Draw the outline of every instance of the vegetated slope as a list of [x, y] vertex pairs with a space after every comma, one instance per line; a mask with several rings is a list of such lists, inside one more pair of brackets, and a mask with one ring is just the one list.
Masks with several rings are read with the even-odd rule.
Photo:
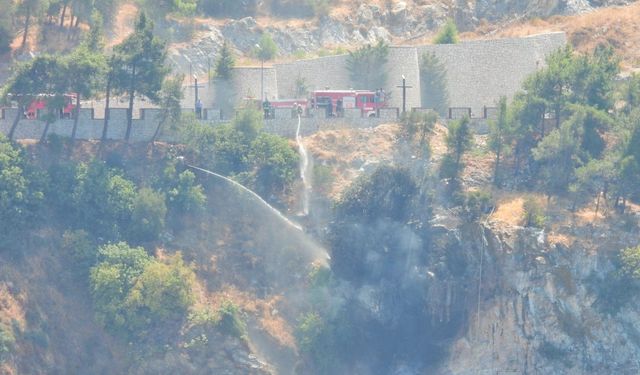
[[474, 31], [462, 34], [462, 38], [483, 38], [518, 37], [553, 31], [563, 31], [567, 33], [569, 41], [575, 49], [582, 52], [591, 51], [600, 43], [611, 45], [622, 59], [624, 69], [636, 68], [640, 60], [640, 52], [637, 47], [640, 43], [640, 3], [634, 2], [624, 6], [596, 9], [583, 14], [564, 16], [555, 16], [544, 19], [539, 18], [520, 20], [516, 22], [489, 24], [482, 25]]
[[[13, 246], [0, 251], [0, 374], [75, 373], [112, 374], [228, 373], [265, 374], [273, 371], [267, 361], [280, 369], [293, 368], [296, 360], [292, 326], [302, 300], [295, 297], [304, 283], [308, 264], [319, 255], [326, 262], [322, 252], [298, 229], [285, 225], [258, 201], [225, 181], [204, 175], [199, 178], [207, 186], [208, 204], [203, 214], [176, 224], [176, 218], [167, 218], [180, 228], [148, 250], [161, 260], [170, 258], [180, 250], [186, 262], [192, 266], [197, 276], [195, 287], [196, 301], [183, 326], [177, 333], [173, 324], [153, 329], [143, 341], [124, 338], [98, 323], [89, 287], [89, 270], [77, 264], [77, 259], [63, 244], [63, 232], [67, 229], [43, 211], [41, 230], [32, 233], [21, 246]], [[88, 161], [96, 157], [104, 157], [112, 165], [118, 165], [140, 183], [151, 184], [155, 172], [163, 166], [168, 150], [176, 150], [158, 144], [152, 153], [145, 145], [129, 146], [113, 143], [102, 148], [95, 142], [77, 142], [71, 159]], [[206, 317], [225, 306], [237, 306], [241, 319], [247, 323], [248, 336], [241, 332], [230, 334], [222, 329], [208, 329]], [[30, 145], [30, 159], [44, 167], [59, 160], [60, 153], [42, 145]], [[291, 299], [285, 297], [286, 292], [295, 294]]]

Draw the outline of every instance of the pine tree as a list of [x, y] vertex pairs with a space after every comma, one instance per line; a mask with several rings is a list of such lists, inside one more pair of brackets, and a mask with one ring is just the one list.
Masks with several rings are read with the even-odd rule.
[[433, 109], [441, 116], [445, 116], [449, 105], [446, 70], [444, 66], [433, 53], [425, 53], [422, 57], [422, 61], [420, 65], [420, 72], [422, 107]]
[[128, 142], [130, 136], [132, 123], [133, 107], [136, 94], [142, 94], [155, 103], [159, 100], [159, 93], [165, 78], [170, 70], [165, 66], [166, 54], [165, 43], [153, 35], [153, 23], [141, 12], [137, 19], [134, 32], [113, 49], [118, 58], [114, 60], [121, 62], [114, 67], [113, 78], [113, 87], [119, 92], [126, 92], [129, 97], [129, 108], [127, 116], [127, 128], [125, 138]]
[[220, 55], [216, 63], [215, 72], [217, 77], [224, 80], [230, 80], [232, 75], [232, 71], [235, 65], [235, 59], [228, 43], [225, 41], [220, 52]]
[[455, 44], [459, 42], [458, 35], [458, 31], [456, 25], [452, 19], [448, 19], [445, 25], [440, 31], [434, 40], [434, 44]]

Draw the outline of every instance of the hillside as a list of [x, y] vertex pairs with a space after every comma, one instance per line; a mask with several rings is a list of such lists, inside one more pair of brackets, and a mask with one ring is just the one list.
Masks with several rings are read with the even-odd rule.
[[411, 375], [541, 374], [550, 375], [635, 374], [640, 371], [640, 83], [636, 69], [640, 4], [621, 1], [440, 1], [252, 0], [106, 1], [0, 1], [0, 43], [9, 76], [0, 89], [0, 333], [0, 375], [42, 374]]

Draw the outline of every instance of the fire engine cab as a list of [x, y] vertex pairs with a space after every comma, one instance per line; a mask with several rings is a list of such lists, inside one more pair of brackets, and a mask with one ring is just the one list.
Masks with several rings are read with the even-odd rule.
[[362, 117], [376, 117], [378, 109], [386, 105], [384, 90], [371, 91], [367, 90], [319, 90], [313, 92], [310, 101], [310, 107], [315, 108], [325, 108], [327, 117], [336, 116], [341, 117], [344, 109], [360, 108]]

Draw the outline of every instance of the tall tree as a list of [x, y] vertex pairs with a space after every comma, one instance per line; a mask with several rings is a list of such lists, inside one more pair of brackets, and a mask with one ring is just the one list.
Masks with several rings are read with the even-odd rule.
[[231, 80], [232, 70], [235, 65], [235, 59], [232, 51], [228, 43], [225, 41], [221, 49], [220, 54], [216, 62], [215, 71], [217, 78], [225, 80]]
[[562, 123], [560, 127], [550, 132], [532, 151], [534, 157], [537, 162], [541, 163], [543, 176], [542, 176], [547, 196], [564, 191], [571, 181], [575, 173], [575, 169], [582, 164], [580, 141], [582, 137], [582, 124], [584, 120], [584, 114], [576, 113], [570, 118]]
[[25, 22], [24, 20], [23, 40], [22, 38], [21, 48], [25, 48], [27, 40], [29, 31], [33, 18], [37, 18], [41, 16], [44, 11], [47, 7], [48, 1], [46, 0], [23, 0], [19, 5], [19, 10], [24, 16]]
[[441, 116], [445, 116], [449, 105], [446, 70], [444, 66], [433, 53], [425, 53], [420, 64], [420, 76], [422, 107], [433, 109]]
[[6, 100], [10, 99], [15, 100], [18, 104], [18, 110], [15, 118], [8, 135], [9, 139], [13, 139], [13, 136], [26, 107], [41, 94], [61, 95], [64, 91], [62, 84], [59, 79], [60, 67], [60, 60], [58, 56], [42, 55], [29, 62], [20, 65], [3, 89], [2, 97]]
[[129, 104], [127, 116], [127, 126], [125, 138], [129, 142], [132, 124], [133, 108], [136, 94], [140, 94], [150, 99], [153, 103], [157, 103], [159, 99], [159, 93], [165, 78], [169, 71], [165, 64], [166, 56], [165, 43], [153, 35], [153, 25], [144, 13], [140, 13], [137, 19], [134, 32], [113, 49], [119, 56], [120, 65], [115, 66], [113, 77], [113, 87], [120, 92], [126, 92], [129, 98]]
[[352, 82], [355, 89], [372, 89], [385, 88], [387, 79], [386, 64], [388, 60], [389, 46], [383, 40], [379, 40], [375, 45], [367, 45], [350, 52], [347, 58], [347, 67]]
[[74, 121], [71, 138], [75, 140], [79, 117], [79, 113], [82, 97], [87, 98], [93, 96], [101, 86], [107, 69], [107, 65], [104, 55], [100, 52], [92, 51], [84, 45], [76, 49], [76, 50], [66, 58], [66, 80], [69, 90], [76, 95], [76, 102], [74, 110]]
[[511, 123], [508, 119], [507, 102], [506, 97], [501, 97], [498, 106], [498, 118], [494, 121], [490, 121], [489, 145], [490, 149], [494, 152], [496, 156], [494, 166], [494, 176], [493, 180], [494, 184], [498, 186], [500, 184], [499, 175], [501, 156], [509, 150], [511, 131], [510, 127]]
[[277, 53], [277, 46], [272, 37], [269, 33], [266, 32], [262, 34], [257, 46], [254, 51], [257, 58], [263, 61], [271, 60], [276, 57]]
[[168, 122], [172, 125], [177, 125], [181, 117], [182, 112], [181, 103], [184, 95], [182, 89], [182, 83], [184, 80], [184, 75], [175, 75], [177, 76], [166, 79], [159, 95], [160, 99], [159, 102], [161, 110], [158, 120], [158, 125], [151, 140], [152, 146], [160, 133], [162, 127]]
[[0, 54], [8, 53], [11, 49], [11, 44], [13, 40], [14, 36], [14, 32], [13, 28], [15, 13], [15, 5], [13, 0], [0, 0], [0, 9], [2, 9], [2, 12], [0, 12]]

